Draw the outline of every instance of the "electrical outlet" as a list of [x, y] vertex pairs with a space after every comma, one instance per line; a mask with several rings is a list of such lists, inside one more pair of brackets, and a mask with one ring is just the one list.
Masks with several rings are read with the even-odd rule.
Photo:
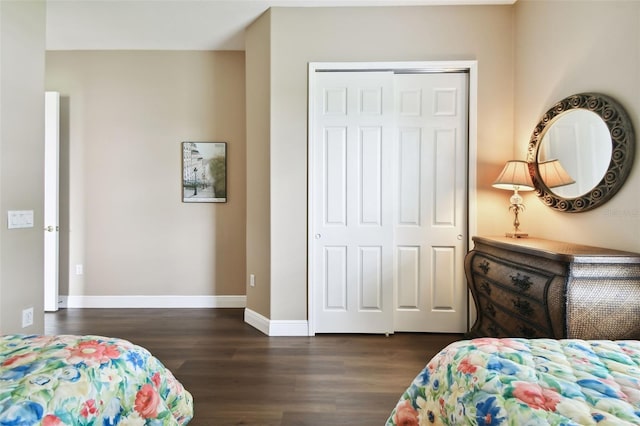
[[83, 265], [81, 264], [76, 264], [76, 275], [83, 275]]
[[32, 307], [22, 310], [22, 327], [24, 328], [33, 325], [33, 316], [34, 314], [33, 307]]
[[250, 274], [250, 278], [249, 283], [251, 287], [255, 287], [255, 276], [254, 274]]

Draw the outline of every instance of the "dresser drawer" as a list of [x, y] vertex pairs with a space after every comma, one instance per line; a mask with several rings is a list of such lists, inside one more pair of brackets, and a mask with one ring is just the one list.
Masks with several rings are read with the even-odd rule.
[[503, 291], [526, 295], [539, 301], [544, 301], [546, 289], [553, 277], [553, 274], [546, 274], [542, 271], [535, 270], [524, 265], [519, 265], [504, 259], [500, 259], [479, 253], [472, 259], [471, 272], [477, 277], [479, 290], [482, 291], [482, 287], [490, 283], [494, 286], [500, 287]]
[[[491, 335], [497, 337], [542, 337], [550, 335], [553, 331], [544, 301], [528, 297], [524, 294], [510, 291], [502, 286], [489, 281], [482, 277], [475, 275], [476, 282], [481, 283], [477, 294], [478, 310], [481, 311], [487, 323], [483, 326], [486, 335]], [[499, 331], [492, 332], [491, 329]]]

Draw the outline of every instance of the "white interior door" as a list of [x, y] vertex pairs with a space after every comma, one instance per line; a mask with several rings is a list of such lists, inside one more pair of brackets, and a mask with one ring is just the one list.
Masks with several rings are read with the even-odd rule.
[[310, 132], [310, 264], [312, 332], [350, 332], [389, 333], [395, 331], [441, 332], [464, 332], [467, 326], [467, 297], [463, 261], [467, 245], [468, 73], [423, 73], [413, 74], [349, 70], [345, 71], [316, 72], [312, 81]]
[[435, 73], [431, 74], [398, 74], [395, 79], [398, 162], [396, 168], [399, 177], [396, 201], [395, 252], [395, 331], [440, 332], [464, 332], [467, 326], [467, 290], [464, 274], [464, 258], [466, 251], [468, 129], [467, 124], [468, 73]]
[[45, 311], [58, 311], [58, 292], [59, 234], [58, 230], [59, 222], [59, 106], [59, 92], [45, 92], [45, 153], [44, 190], [45, 194], [44, 205], [44, 305]]
[[340, 72], [329, 72], [316, 74], [315, 118], [312, 168], [315, 172], [312, 191], [316, 206], [313, 222], [314, 297], [317, 332], [341, 332], [386, 333], [393, 331], [393, 223], [392, 164], [389, 160], [393, 154], [393, 73], [368, 72], [364, 73]]

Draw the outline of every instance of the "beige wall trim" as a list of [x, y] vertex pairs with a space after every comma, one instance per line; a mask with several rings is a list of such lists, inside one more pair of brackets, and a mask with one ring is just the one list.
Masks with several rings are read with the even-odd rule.
[[139, 296], [60, 296], [61, 301], [60, 308], [246, 308], [246, 296], [242, 295], [232, 296], [189, 296], [161, 295], [145, 296], [141, 295]]
[[303, 320], [271, 320], [258, 313], [247, 308], [245, 308], [245, 322], [268, 336], [308, 336], [309, 334], [308, 322]]

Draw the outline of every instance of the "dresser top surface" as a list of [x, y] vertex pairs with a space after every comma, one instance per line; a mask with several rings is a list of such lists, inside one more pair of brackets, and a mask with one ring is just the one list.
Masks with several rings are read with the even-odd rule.
[[476, 236], [472, 238], [476, 244], [484, 244], [528, 254], [536, 255], [546, 257], [550, 259], [581, 263], [640, 263], [640, 254], [612, 249], [570, 243], [536, 238], [513, 238], [501, 236], [494, 236], [484, 237]]

